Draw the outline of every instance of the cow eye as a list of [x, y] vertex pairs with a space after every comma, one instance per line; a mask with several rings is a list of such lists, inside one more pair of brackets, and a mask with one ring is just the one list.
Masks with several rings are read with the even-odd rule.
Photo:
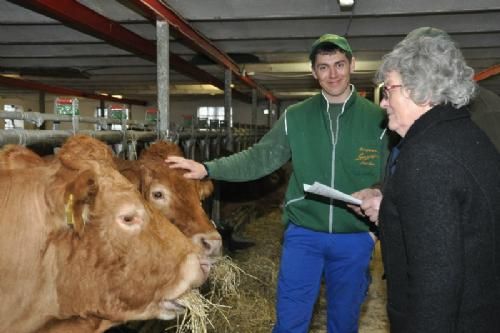
[[123, 217], [123, 221], [126, 223], [132, 223], [134, 221], [134, 217], [132, 215], [128, 215]]
[[128, 232], [133, 231], [139, 231], [146, 221], [147, 217], [147, 213], [143, 207], [136, 206], [136, 207], [129, 205], [124, 205], [121, 210], [121, 214], [118, 214], [115, 221], [117, 222], [119, 226]]
[[153, 198], [156, 199], [160, 199], [164, 198], [164, 196], [162, 192], [160, 191], [154, 191], [152, 194]]

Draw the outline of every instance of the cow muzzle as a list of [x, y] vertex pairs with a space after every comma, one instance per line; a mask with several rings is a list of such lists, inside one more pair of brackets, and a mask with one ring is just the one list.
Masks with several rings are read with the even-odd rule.
[[218, 257], [222, 255], [222, 238], [220, 234], [216, 231], [211, 231], [213, 232], [201, 233], [196, 234], [191, 238], [193, 243], [200, 247], [204, 254], [210, 257]]
[[161, 311], [159, 317], [158, 315], [158, 319], [165, 320], [170, 320], [175, 318], [180, 315], [184, 314], [186, 310], [186, 308], [176, 300], [164, 300], [163, 302], [162, 300], [160, 307], [161, 307]]

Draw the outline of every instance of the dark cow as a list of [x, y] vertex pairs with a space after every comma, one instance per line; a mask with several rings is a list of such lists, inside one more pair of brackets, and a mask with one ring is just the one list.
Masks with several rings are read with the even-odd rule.
[[194, 243], [201, 245], [204, 249], [206, 254], [213, 257], [221, 255], [222, 238], [204, 211], [200, 201], [212, 193], [214, 184], [209, 180], [192, 180], [183, 177], [184, 171], [171, 169], [163, 161], [170, 155], [183, 156], [180, 148], [173, 142], [157, 141], [141, 153], [139, 160], [135, 161], [127, 161], [121, 160], [117, 162], [121, 173], [137, 186], [147, 201], [160, 211], [186, 235], [192, 239]]
[[0, 153], [0, 161], [20, 161], [25, 157], [34, 162], [31, 168], [0, 169], [0, 231], [0, 292], [2, 299], [0, 306], [0, 332], [30, 333], [35, 332], [101, 332], [110, 327], [129, 320], [157, 319], [172, 319], [182, 310], [176, 300], [192, 288], [200, 286], [206, 279], [211, 265], [199, 247], [195, 245], [162, 215], [145, 201], [135, 187], [118, 172], [112, 158], [112, 154], [106, 145], [89, 137], [77, 136], [69, 139], [51, 162], [41, 162], [25, 151], [7, 155]]

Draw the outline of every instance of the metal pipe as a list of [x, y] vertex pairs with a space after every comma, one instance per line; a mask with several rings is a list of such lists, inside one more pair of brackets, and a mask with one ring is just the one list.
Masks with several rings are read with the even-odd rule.
[[231, 89], [232, 81], [232, 72], [226, 68], [224, 74], [225, 89], [224, 90], [224, 119], [226, 127], [227, 133], [226, 149], [232, 152], [234, 148], [233, 145], [233, 139], [231, 122], [232, 120], [232, 88]]
[[[13, 144], [30, 145], [43, 143], [55, 145], [60, 145], [69, 137], [73, 135], [73, 130], [29, 130], [13, 129], [11, 130], [0, 130], [0, 147], [7, 144]], [[91, 136], [111, 144], [123, 143], [123, 140], [148, 142], [157, 140], [157, 133], [154, 131], [134, 131], [136, 130], [120, 131], [116, 130], [112, 131], [104, 131], [82, 130], [76, 133]], [[176, 139], [180, 141], [191, 140], [195, 141], [205, 139], [203, 140], [214, 139], [210, 141], [212, 154], [216, 157], [220, 156], [220, 147], [225, 141], [221, 139], [227, 137], [227, 131], [219, 130], [198, 130], [194, 131], [187, 131], [174, 133]], [[235, 135], [242, 138], [243, 140], [254, 135], [252, 131], [248, 129], [239, 129]], [[257, 133], [261, 137], [266, 131], [260, 128]]]
[[254, 131], [255, 135], [253, 139], [254, 143], [257, 142], [257, 130], [256, 132], [257, 124], [257, 93], [256, 89], [252, 89], [252, 110], [251, 123], [251, 127]]
[[[73, 135], [73, 130], [16, 130], [0, 130], [0, 146], [8, 144], [12, 144], [31, 145], [43, 143], [54, 145], [61, 145], [69, 137]], [[88, 135], [105, 142], [112, 144], [122, 143], [124, 132], [120, 131], [79, 131], [78, 134]], [[156, 132], [127, 131], [126, 136], [127, 140], [144, 141], [154, 141], [156, 138]]]
[[[59, 115], [50, 113], [30, 112], [23, 112], [19, 111], [9, 112], [0, 111], [0, 119], [7, 119], [24, 120], [32, 122], [39, 128], [45, 121], [72, 122], [74, 117], [70, 115]], [[93, 123], [101, 125], [114, 124], [122, 125], [122, 120], [99, 117], [91, 117], [77, 116], [79, 123]], [[135, 120], [126, 120], [126, 125], [132, 126], [136, 126], [141, 129], [150, 127], [153, 130], [156, 126], [156, 122], [142, 122]]]
[[158, 121], [157, 123], [158, 139], [163, 139], [169, 136], [170, 122], [170, 74], [169, 55], [170, 43], [169, 26], [168, 22], [158, 20], [156, 27], [157, 43], [156, 47], [157, 57], [157, 103], [158, 107], [157, 116]]

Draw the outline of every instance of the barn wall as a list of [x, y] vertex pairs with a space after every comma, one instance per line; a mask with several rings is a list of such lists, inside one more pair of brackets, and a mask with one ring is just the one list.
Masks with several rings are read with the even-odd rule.
[[[184, 122], [185, 116], [195, 116], [199, 106], [224, 106], [223, 96], [208, 97], [198, 96], [179, 97], [173, 96], [170, 101], [171, 109], [171, 121], [182, 126]], [[38, 93], [33, 94], [20, 95], [17, 97], [13, 96], [0, 98], [0, 106], [3, 110], [3, 104], [11, 104], [23, 106], [23, 111], [39, 111], [38, 102]], [[251, 104], [244, 103], [237, 100], [233, 100], [233, 121], [237, 123], [251, 124]], [[90, 117], [94, 116], [94, 111], [100, 104], [98, 100], [79, 98], [79, 107], [81, 115]], [[145, 106], [132, 105], [132, 119], [137, 120], [143, 120], [145, 117], [145, 110], [151, 106], [143, 107]], [[267, 115], [264, 115], [263, 111], [265, 104], [259, 103], [257, 115], [257, 125], [267, 125]], [[56, 96], [47, 94], [45, 98], [45, 106], [47, 114], [53, 112], [54, 108], [54, 100]], [[93, 124], [80, 124], [80, 130], [93, 129]], [[36, 126], [25, 123], [25, 128], [32, 129]], [[70, 128], [70, 124], [62, 124], [61, 129]], [[105, 105], [117, 103], [115, 103], [105, 101]], [[0, 128], [3, 128], [3, 121], [0, 121]], [[151, 101], [151, 105], [155, 105], [155, 101]]]
[[[223, 96], [206, 97], [202, 96], [183, 96], [181, 97], [172, 97], [171, 100], [172, 115], [171, 121], [182, 124], [183, 120], [183, 116], [195, 116], [199, 106], [224, 106], [224, 100]], [[233, 122], [247, 124], [251, 124], [251, 118], [252, 108], [251, 104], [244, 103], [234, 99], [232, 103], [233, 113]], [[263, 112], [264, 107], [259, 104], [257, 115], [257, 125], [267, 125], [267, 117]]]

